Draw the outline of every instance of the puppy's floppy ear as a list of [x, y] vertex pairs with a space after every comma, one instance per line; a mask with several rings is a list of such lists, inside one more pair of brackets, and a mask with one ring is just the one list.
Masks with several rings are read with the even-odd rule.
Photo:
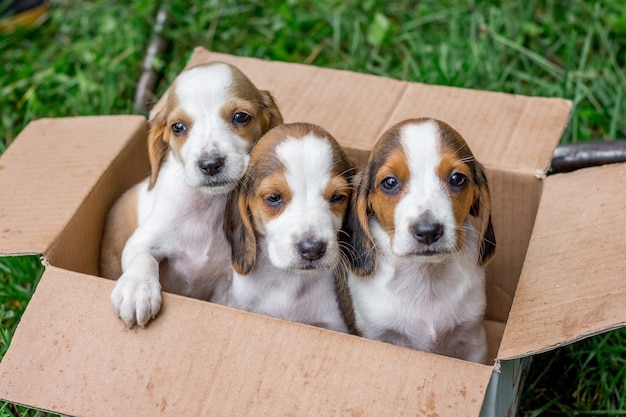
[[148, 151], [151, 170], [148, 187], [148, 190], [152, 189], [155, 185], [160, 167], [164, 160], [168, 147], [168, 145], [164, 138], [166, 119], [160, 111], [150, 122], [150, 129], [148, 137]]
[[251, 214], [248, 206], [247, 197], [247, 187], [242, 183], [238, 188], [230, 193], [228, 197], [225, 209], [224, 228], [225, 235], [231, 249], [231, 259], [233, 268], [240, 274], [245, 275], [249, 273], [253, 268], [256, 262], [256, 239], [251, 219]]
[[283, 124], [283, 118], [275, 101], [273, 97], [269, 91], [260, 91], [262, 98], [263, 102], [262, 104], [267, 113], [268, 119], [268, 124], [265, 130], [265, 132], [276, 126]]
[[335, 293], [338, 305], [344, 321], [348, 328], [349, 333], [358, 336], [363, 336], [356, 324], [356, 320], [352, 297], [350, 291], [348, 283], [348, 271], [344, 268], [338, 268], [335, 275]]
[[370, 188], [368, 178], [367, 170], [365, 174], [357, 175], [355, 182], [358, 185], [357, 190], [353, 195], [346, 214], [344, 222], [344, 229], [347, 235], [347, 243], [341, 246], [350, 262], [350, 267], [355, 274], [361, 277], [366, 277], [370, 275], [374, 272], [376, 265], [376, 257], [377, 255], [374, 241], [369, 228], [369, 218], [368, 199]]
[[470, 209], [470, 214], [479, 219], [479, 256], [478, 263], [482, 266], [486, 265], [494, 256], [496, 247], [496, 240], [491, 218], [491, 196], [483, 166], [476, 161], [473, 171], [474, 180], [477, 186], [474, 197], [473, 203]]

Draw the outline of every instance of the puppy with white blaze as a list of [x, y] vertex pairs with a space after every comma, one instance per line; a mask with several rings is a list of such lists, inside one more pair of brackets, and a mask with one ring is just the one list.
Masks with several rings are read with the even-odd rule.
[[338, 287], [340, 301], [352, 332], [376, 340], [484, 364], [487, 357], [487, 344], [483, 321], [486, 303], [485, 284], [485, 266], [495, 253], [495, 238], [491, 220], [491, 197], [483, 167], [475, 158], [461, 135], [443, 121], [422, 118], [403, 121], [382, 134], [372, 150], [347, 220], [349, 239], [346, 252], [351, 264], [351, 272], [346, 282]]
[[234, 66], [224, 63], [210, 63], [196, 66], [181, 72], [169, 90], [165, 105], [150, 123], [148, 148], [151, 171], [150, 176], [126, 192], [111, 208], [104, 231], [101, 253], [101, 276], [118, 280], [110, 297], [114, 311], [129, 327], [135, 325], [144, 326], [159, 312], [162, 301], [161, 290], [218, 303], [226, 304], [231, 275], [229, 247], [223, 232], [223, 217], [227, 194], [238, 185], [248, 165], [250, 150], [258, 139], [273, 127], [282, 123], [282, 117], [270, 93], [257, 89], [249, 79]]
[[332, 136], [319, 126], [303, 123], [280, 125], [261, 138], [253, 150], [247, 173], [239, 188], [229, 198], [225, 215], [225, 231], [232, 253], [233, 278], [229, 303], [233, 307], [342, 332], [347, 331], [335, 294], [336, 275], [345, 273], [345, 262], [341, 262], [339, 239], [345, 214], [352, 194], [354, 169], [347, 156]]

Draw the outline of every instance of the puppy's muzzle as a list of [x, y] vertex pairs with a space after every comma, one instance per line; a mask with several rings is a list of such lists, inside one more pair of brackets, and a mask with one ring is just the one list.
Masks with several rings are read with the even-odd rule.
[[421, 244], [428, 245], [432, 244], [436, 242], [443, 236], [444, 232], [444, 228], [442, 224], [437, 222], [426, 221], [422, 221], [415, 224], [412, 228], [411, 232], [414, 239]]
[[204, 176], [212, 177], [219, 174], [223, 169], [225, 165], [225, 158], [219, 155], [207, 155], [198, 160], [197, 164], [200, 171]]
[[327, 246], [325, 242], [320, 240], [310, 239], [306, 239], [299, 242], [296, 246], [298, 253], [303, 260], [310, 261], [315, 261], [321, 259], [325, 255]]

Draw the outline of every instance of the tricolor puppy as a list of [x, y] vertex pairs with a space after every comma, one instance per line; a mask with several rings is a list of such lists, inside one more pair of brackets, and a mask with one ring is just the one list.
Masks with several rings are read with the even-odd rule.
[[256, 141], [271, 128], [282, 123], [282, 117], [269, 92], [258, 90], [249, 79], [234, 66], [224, 63], [211, 63], [193, 67], [182, 72], [170, 88], [165, 105], [151, 122], [148, 140], [151, 176], [125, 193], [111, 210], [105, 229], [101, 257], [101, 275], [110, 278], [119, 278], [111, 295], [113, 309], [128, 326], [135, 324], [143, 326], [160, 311], [161, 290], [220, 303], [226, 303], [231, 274], [229, 249], [223, 233], [223, 215], [227, 194], [237, 186], [244, 174], [249, 161], [249, 152]]
[[490, 211], [490, 193], [483, 168], [475, 159], [465, 141], [453, 128], [441, 121], [426, 118], [406, 120], [394, 126], [384, 133], [373, 148], [358, 188], [355, 205], [349, 216], [350, 248], [346, 253], [350, 259], [352, 272], [348, 279], [348, 288], [340, 286], [340, 299], [347, 312], [347, 320], [353, 331], [366, 337], [394, 344], [476, 362], [485, 362], [487, 352], [486, 337], [482, 323], [486, 304], [484, 267], [496, 251]]
[[335, 290], [335, 274], [343, 271], [340, 259], [339, 237], [345, 213], [351, 196], [353, 168], [346, 155], [332, 136], [319, 126], [302, 123], [280, 125], [263, 136], [253, 150], [247, 173], [239, 189], [229, 197], [224, 222], [226, 235], [231, 247], [234, 273], [229, 302], [233, 307], [334, 330], [347, 332], [337, 301]]

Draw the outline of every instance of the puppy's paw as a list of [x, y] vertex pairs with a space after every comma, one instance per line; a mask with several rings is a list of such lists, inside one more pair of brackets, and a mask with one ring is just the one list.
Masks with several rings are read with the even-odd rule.
[[123, 274], [118, 280], [111, 295], [111, 300], [114, 311], [126, 324], [129, 328], [136, 324], [144, 328], [150, 319], [154, 319], [160, 309], [162, 301], [161, 292], [161, 288], [158, 277], [140, 278]]

